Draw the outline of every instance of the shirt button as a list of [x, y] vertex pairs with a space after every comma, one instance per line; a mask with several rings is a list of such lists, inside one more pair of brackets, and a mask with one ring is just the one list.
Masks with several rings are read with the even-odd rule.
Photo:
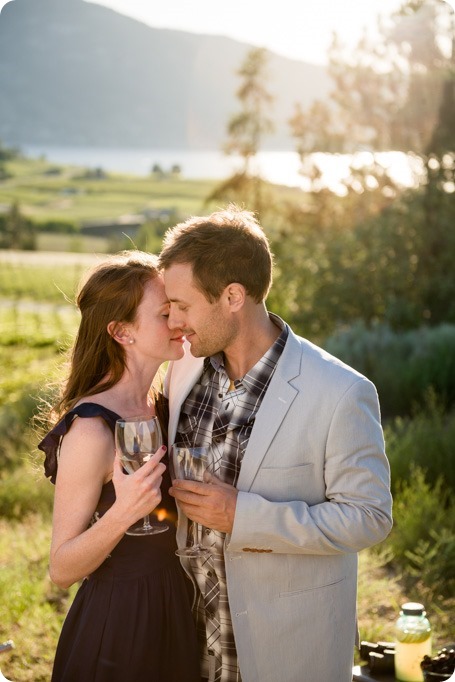
[[205, 529], [205, 533], [206, 535], [210, 535], [211, 531], [211, 529], [207, 529], [209, 528]]
[[223, 394], [221, 393], [219, 393], [218, 396], [219, 398], [223, 398]]

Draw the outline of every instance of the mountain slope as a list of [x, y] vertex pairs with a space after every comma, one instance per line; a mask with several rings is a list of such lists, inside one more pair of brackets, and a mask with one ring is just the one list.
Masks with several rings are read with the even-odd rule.
[[[236, 72], [250, 46], [227, 38], [191, 34], [186, 32], [152, 28], [104, 7], [78, 0], [14, 0], [5, 5], [0, 15], [0, 139], [9, 144], [80, 145], [143, 147], [170, 149], [216, 149], [225, 141], [227, 119], [240, 108], [235, 94], [240, 82]], [[327, 96], [329, 81], [325, 69], [271, 54], [269, 91], [276, 97], [270, 115], [276, 121], [277, 132], [267, 140], [267, 148], [283, 149], [292, 148], [287, 122], [297, 100], [306, 106], [314, 99]]]

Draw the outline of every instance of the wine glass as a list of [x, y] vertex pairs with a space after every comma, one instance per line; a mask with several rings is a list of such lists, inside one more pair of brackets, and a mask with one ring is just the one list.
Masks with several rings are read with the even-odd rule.
[[[117, 419], [115, 427], [115, 443], [122, 465], [128, 474], [132, 474], [148, 461], [163, 443], [161, 429], [157, 417], [138, 417]], [[129, 535], [140, 536], [162, 533], [170, 528], [164, 524], [151, 524], [149, 514], [144, 517], [142, 525], [133, 525], [125, 533]]]
[[[204, 473], [208, 470], [210, 462], [209, 453], [209, 448], [204, 446], [194, 447], [189, 447], [182, 443], [177, 443], [172, 446], [172, 455], [171, 459], [173, 470], [173, 478], [176, 478], [204, 482]], [[191, 524], [192, 540], [192, 545], [187, 547], [176, 550], [176, 555], [191, 558], [198, 557], [202, 557], [210, 555], [210, 550], [199, 543], [197, 536], [197, 524], [189, 519]]]

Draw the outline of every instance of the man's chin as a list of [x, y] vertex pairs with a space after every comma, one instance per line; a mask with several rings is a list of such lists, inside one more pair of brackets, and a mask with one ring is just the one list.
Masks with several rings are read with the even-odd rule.
[[190, 352], [195, 358], [204, 357], [206, 356], [198, 350], [198, 348], [193, 346], [193, 344], [190, 344]]
[[205, 357], [208, 355], [205, 351], [205, 349], [201, 347], [201, 345], [196, 342], [196, 343], [192, 342], [192, 341], [187, 339], [189, 346], [190, 353], [196, 358]]

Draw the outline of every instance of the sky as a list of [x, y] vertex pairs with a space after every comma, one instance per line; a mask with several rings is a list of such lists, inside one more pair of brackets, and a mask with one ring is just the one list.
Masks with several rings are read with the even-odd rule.
[[[202, 34], [224, 35], [257, 46], [265, 47], [272, 51], [287, 57], [312, 63], [323, 64], [327, 63], [327, 50], [331, 42], [332, 32], [336, 31], [343, 42], [349, 47], [354, 48], [365, 27], [374, 32], [378, 14], [388, 16], [403, 3], [398, 0], [199, 0], [87, 0], [108, 7], [158, 28], [172, 28]], [[0, 9], [5, 5], [7, 0], [0, 0]], [[447, 0], [454, 8], [455, 0]]]

